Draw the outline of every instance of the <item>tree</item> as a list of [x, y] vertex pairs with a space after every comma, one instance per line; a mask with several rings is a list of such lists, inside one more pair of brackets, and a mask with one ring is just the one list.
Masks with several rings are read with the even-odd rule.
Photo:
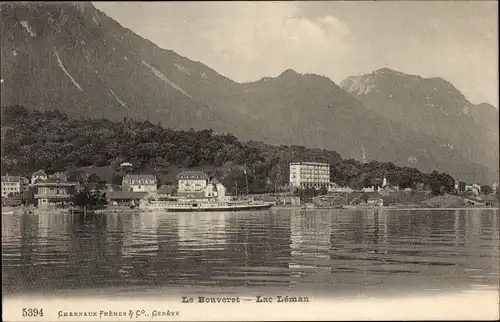
[[481, 185], [481, 193], [485, 194], [486, 195], [490, 195], [494, 193], [492, 192], [494, 192], [492, 187], [488, 185]]
[[436, 181], [432, 182], [431, 181], [430, 186], [431, 192], [433, 196], [441, 195], [441, 185]]
[[98, 204], [98, 199], [95, 194], [92, 194], [87, 186], [84, 186], [84, 188], [75, 194], [73, 198], [73, 204], [82, 208], [87, 207], [91, 208], [94, 206]]
[[34, 188], [30, 187], [28, 190], [23, 192], [21, 196], [21, 200], [23, 205], [27, 206], [28, 205], [36, 205], [36, 201], [34, 197], [35, 193]]
[[459, 181], [459, 192], [463, 193], [464, 191], [465, 193], [466, 185], [467, 185], [466, 182], [462, 181]]
[[454, 191], [455, 182], [454, 178], [450, 175], [445, 173], [440, 173], [438, 177], [439, 179], [439, 183], [445, 192], [450, 193]]
[[[232, 167], [226, 170], [222, 182], [223, 184], [231, 195], [239, 195], [244, 194], [246, 189], [246, 185], [245, 176], [242, 170], [237, 167]], [[251, 182], [249, 177], [249, 187]]]

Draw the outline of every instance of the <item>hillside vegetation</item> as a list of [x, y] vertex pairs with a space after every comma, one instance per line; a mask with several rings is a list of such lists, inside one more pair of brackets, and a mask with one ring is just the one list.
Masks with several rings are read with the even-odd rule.
[[244, 168], [247, 167], [250, 192], [272, 191], [287, 184], [289, 176], [289, 161], [319, 161], [328, 162], [331, 166], [331, 180], [341, 185], [347, 185], [353, 188], [361, 188], [365, 186], [380, 185], [384, 176], [392, 183], [404, 188], [428, 187], [437, 193], [453, 190], [454, 180], [450, 175], [435, 171], [427, 174], [413, 168], [396, 166], [391, 163], [382, 163], [374, 161], [364, 164], [352, 159], [342, 159], [338, 152], [318, 149], [308, 149], [301, 146], [273, 146], [255, 141], [241, 142], [232, 134], [215, 134], [212, 130], [188, 131], [176, 131], [159, 126], [147, 121], [134, 121], [125, 119], [121, 122], [91, 119], [73, 119], [57, 111], [41, 112], [28, 110], [20, 105], [2, 108], [2, 173], [17, 174], [29, 176], [38, 169], [45, 169], [49, 172], [63, 171], [74, 172], [76, 168], [94, 165], [100, 167], [107, 166], [114, 170], [116, 176], [120, 175], [119, 163], [127, 161], [134, 165], [132, 172], [155, 172], [160, 178], [173, 169], [192, 168], [202, 169], [220, 180], [232, 191], [238, 185], [242, 190], [245, 185]]

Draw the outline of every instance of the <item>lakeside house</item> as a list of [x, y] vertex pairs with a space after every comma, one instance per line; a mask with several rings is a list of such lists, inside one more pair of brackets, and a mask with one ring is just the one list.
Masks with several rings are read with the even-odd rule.
[[478, 184], [467, 184], [465, 187], [465, 192], [471, 192], [476, 196], [480, 195], [481, 193], [481, 186]]
[[41, 169], [32, 174], [31, 179], [31, 184], [35, 184], [36, 182], [40, 180], [44, 180], [48, 179], [48, 177], [46, 173]]
[[208, 184], [204, 189], [205, 195], [207, 198], [220, 200], [225, 198], [226, 194], [226, 187], [216, 179], [214, 177]]
[[145, 198], [151, 194], [157, 194], [158, 189], [157, 186], [157, 179], [155, 175], [147, 174], [128, 174], [123, 177], [121, 186], [111, 185], [106, 186], [107, 203], [116, 206], [123, 206], [138, 205], [141, 199]]
[[75, 194], [78, 183], [68, 182], [62, 179], [58, 178], [49, 178], [45, 180], [37, 180], [33, 186], [36, 188], [34, 197], [37, 207], [42, 208], [55, 208], [68, 206], [71, 204], [73, 195]]
[[208, 183], [208, 176], [205, 172], [201, 171], [184, 171], [179, 173], [177, 177], [178, 181], [178, 189], [177, 194], [179, 197], [200, 198], [205, 198], [205, 189]]
[[23, 190], [22, 181], [20, 176], [13, 176], [7, 175], [5, 176], [1, 176], [1, 196], [3, 197], [7, 197], [15, 195], [19, 195]]
[[155, 193], [157, 190], [157, 179], [155, 175], [147, 174], [128, 174], [123, 177], [122, 182], [122, 187], [128, 187], [131, 191], [136, 192], [146, 192]]

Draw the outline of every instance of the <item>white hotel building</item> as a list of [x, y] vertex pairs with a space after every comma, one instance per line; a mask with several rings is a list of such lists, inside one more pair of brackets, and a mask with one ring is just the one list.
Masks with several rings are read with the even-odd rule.
[[318, 189], [322, 187], [328, 187], [330, 184], [330, 168], [329, 164], [325, 163], [313, 162], [291, 162], [290, 165], [290, 185], [294, 187], [300, 187], [302, 188], [313, 187]]

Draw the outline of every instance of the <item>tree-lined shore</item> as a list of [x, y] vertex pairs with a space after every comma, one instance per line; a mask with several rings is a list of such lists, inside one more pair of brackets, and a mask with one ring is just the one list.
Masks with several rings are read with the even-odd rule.
[[331, 181], [341, 186], [348, 186], [354, 189], [381, 185], [383, 178], [402, 189], [406, 188], [429, 190], [436, 194], [454, 191], [455, 179], [449, 174], [436, 171], [424, 173], [414, 168], [397, 166], [389, 162], [372, 161], [364, 164], [354, 159], [344, 159], [335, 151], [306, 148], [302, 146], [274, 146], [255, 141], [241, 142], [233, 134], [216, 134], [211, 129], [179, 131], [164, 128], [149, 121], [137, 121], [126, 119], [119, 123], [103, 119], [73, 119], [57, 111], [32, 111], [20, 106], [2, 107], [2, 174], [17, 174], [29, 177], [35, 170], [44, 169], [49, 172], [72, 171], [85, 166], [110, 167], [117, 182], [120, 175], [119, 164], [126, 161], [133, 164], [133, 173], [155, 173], [161, 178], [167, 178], [166, 174], [173, 169], [195, 168], [204, 170], [224, 183], [232, 193], [238, 185], [241, 190], [245, 183], [244, 169], [247, 169], [249, 189], [252, 193], [272, 191], [287, 184], [289, 177], [289, 161], [311, 161], [328, 162], [331, 167]]

